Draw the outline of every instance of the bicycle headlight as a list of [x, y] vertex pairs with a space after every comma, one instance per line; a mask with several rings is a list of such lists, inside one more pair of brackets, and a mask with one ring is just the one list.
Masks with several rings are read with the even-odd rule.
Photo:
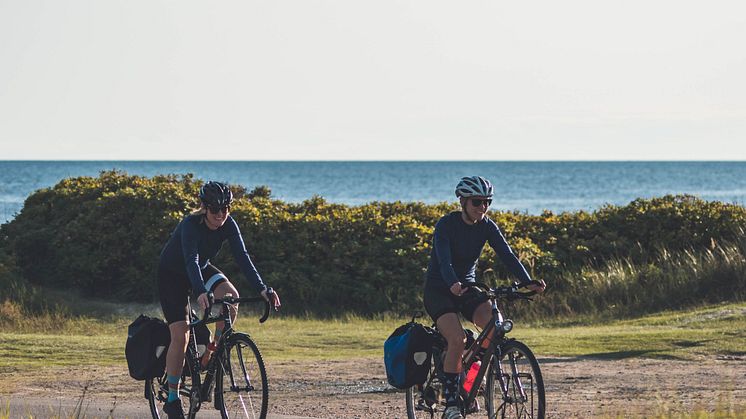
[[502, 329], [504, 333], [506, 333], [510, 332], [513, 328], [513, 324], [512, 320], [506, 320], [501, 323], [501, 329]]

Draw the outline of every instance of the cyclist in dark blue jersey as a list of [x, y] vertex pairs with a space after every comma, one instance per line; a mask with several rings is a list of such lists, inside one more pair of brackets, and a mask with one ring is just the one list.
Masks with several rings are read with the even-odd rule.
[[[277, 309], [280, 307], [280, 299], [276, 292], [264, 284], [249, 256], [237, 224], [229, 214], [233, 196], [227, 185], [212, 181], [204, 184], [200, 190], [201, 207], [198, 211], [184, 218], [176, 228], [161, 252], [158, 273], [158, 286], [161, 305], [171, 333], [171, 340], [166, 359], [166, 369], [169, 386], [169, 396], [164, 408], [169, 418], [184, 418], [178, 390], [189, 334], [188, 322], [190, 309], [188, 300], [190, 291], [196, 296], [199, 305], [204, 311], [209, 305], [208, 292], [212, 292], [217, 299], [229, 293], [236, 297], [240, 296], [235, 287], [222, 272], [211, 264], [210, 260], [215, 257], [225, 241], [229, 243], [233, 255], [241, 270], [255, 289]], [[216, 324], [215, 342], [219, 338], [223, 327], [222, 321]], [[238, 307], [232, 307], [231, 318], [235, 320]]]
[[[500, 259], [521, 283], [531, 282], [531, 277], [509, 246], [497, 225], [486, 215], [493, 198], [493, 187], [489, 181], [479, 176], [463, 177], [456, 188], [456, 194], [460, 201], [461, 211], [453, 212], [441, 218], [435, 227], [432, 249], [425, 282], [424, 301], [426, 310], [435, 322], [439, 331], [447, 341], [447, 350], [444, 361], [446, 408], [443, 419], [463, 419], [458, 404], [458, 392], [461, 369], [460, 358], [464, 350], [466, 338], [458, 314], [459, 313], [482, 329], [491, 320], [491, 307], [485, 294], [476, 288], [470, 288], [469, 283], [474, 282], [477, 262], [485, 243], [489, 243]], [[538, 292], [544, 291], [545, 285], [542, 280], [540, 285], [533, 285], [528, 288]]]

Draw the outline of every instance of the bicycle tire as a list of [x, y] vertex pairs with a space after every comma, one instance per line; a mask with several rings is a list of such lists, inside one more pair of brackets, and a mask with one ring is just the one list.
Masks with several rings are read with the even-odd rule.
[[220, 356], [220, 363], [217, 367], [215, 392], [216, 404], [220, 411], [223, 419], [248, 418], [266, 418], [268, 407], [269, 390], [265, 366], [260, 352], [256, 345], [248, 335], [240, 333], [234, 333], [226, 344], [225, 349]]
[[153, 419], [160, 419], [160, 401], [158, 397], [159, 388], [160, 386], [159, 382], [159, 378], [149, 378], [145, 380], [145, 396], [148, 401], [150, 411]]
[[182, 370], [181, 382], [179, 391], [183, 409], [187, 419], [194, 419], [201, 406], [200, 394], [201, 380], [199, 373], [194, 367], [193, 362], [199, 362], [199, 358], [196, 356], [194, 346], [189, 344], [185, 357], [184, 367]]
[[[545, 390], [539, 364], [531, 350], [524, 343], [514, 340], [509, 340], [501, 345], [500, 356], [494, 355], [488, 377], [485, 396], [487, 406], [488, 418], [497, 419], [545, 419]], [[502, 384], [506, 386], [507, 394], [503, 393]], [[526, 397], [524, 398], [520, 392], [522, 386]]]
[[[163, 405], [166, 401], [168, 396], [168, 391], [167, 374], [165, 373], [160, 377], [145, 379], [145, 395], [148, 400], [149, 408], [151, 415], [153, 419], [159, 419], [167, 417], [162, 410]], [[193, 419], [199, 409], [199, 404], [194, 410], [192, 400], [194, 400], [191, 390], [195, 381], [194, 376], [191, 359], [191, 355], [188, 351], [185, 358], [185, 364], [182, 370], [182, 374], [179, 391], [183, 409], [186, 417]]]
[[404, 396], [406, 401], [408, 419], [431, 419], [435, 417], [439, 417], [445, 409], [445, 402], [440, 396], [442, 392], [442, 385], [435, 375], [435, 358], [430, 361], [430, 370], [427, 374], [424, 384], [417, 384], [408, 388]]

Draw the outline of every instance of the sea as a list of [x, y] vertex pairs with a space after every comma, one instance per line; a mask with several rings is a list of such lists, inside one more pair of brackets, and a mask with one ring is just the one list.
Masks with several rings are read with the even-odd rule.
[[726, 162], [578, 161], [537, 162], [523, 161], [185, 161], [0, 161], [0, 223], [9, 222], [22, 209], [25, 199], [36, 190], [51, 187], [64, 178], [83, 176], [96, 176], [103, 170], [118, 170], [131, 174], [150, 176], [158, 174], [191, 174], [203, 180], [215, 180], [242, 185], [249, 189], [262, 185], [268, 186], [275, 198], [291, 202], [301, 202], [317, 195], [331, 202], [358, 205], [374, 201], [418, 201], [426, 203], [455, 202], [454, 188], [462, 176], [480, 175], [492, 181], [495, 187], [494, 209], [539, 214], [546, 210], [556, 213], [581, 210], [592, 211], [607, 204], [624, 205], [638, 198], [648, 198], [672, 194], [691, 194], [704, 199], [744, 205], [746, 201], [746, 162]]

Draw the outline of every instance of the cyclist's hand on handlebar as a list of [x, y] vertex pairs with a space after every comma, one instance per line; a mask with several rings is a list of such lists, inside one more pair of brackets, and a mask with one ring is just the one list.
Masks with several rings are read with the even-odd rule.
[[271, 288], [266, 289], [261, 292], [262, 297], [266, 300], [270, 302], [275, 311], [278, 311], [281, 306], [279, 295]]
[[450, 288], [450, 292], [456, 296], [460, 296], [465, 292], [468, 287], [463, 287], [461, 283], [462, 282], [455, 282]]
[[208, 297], [208, 293], [203, 293], [199, 295], [197, 300], [199, 305], [202, 310], [206, 310], [209, 308], [210, 304], [210, 298]]

